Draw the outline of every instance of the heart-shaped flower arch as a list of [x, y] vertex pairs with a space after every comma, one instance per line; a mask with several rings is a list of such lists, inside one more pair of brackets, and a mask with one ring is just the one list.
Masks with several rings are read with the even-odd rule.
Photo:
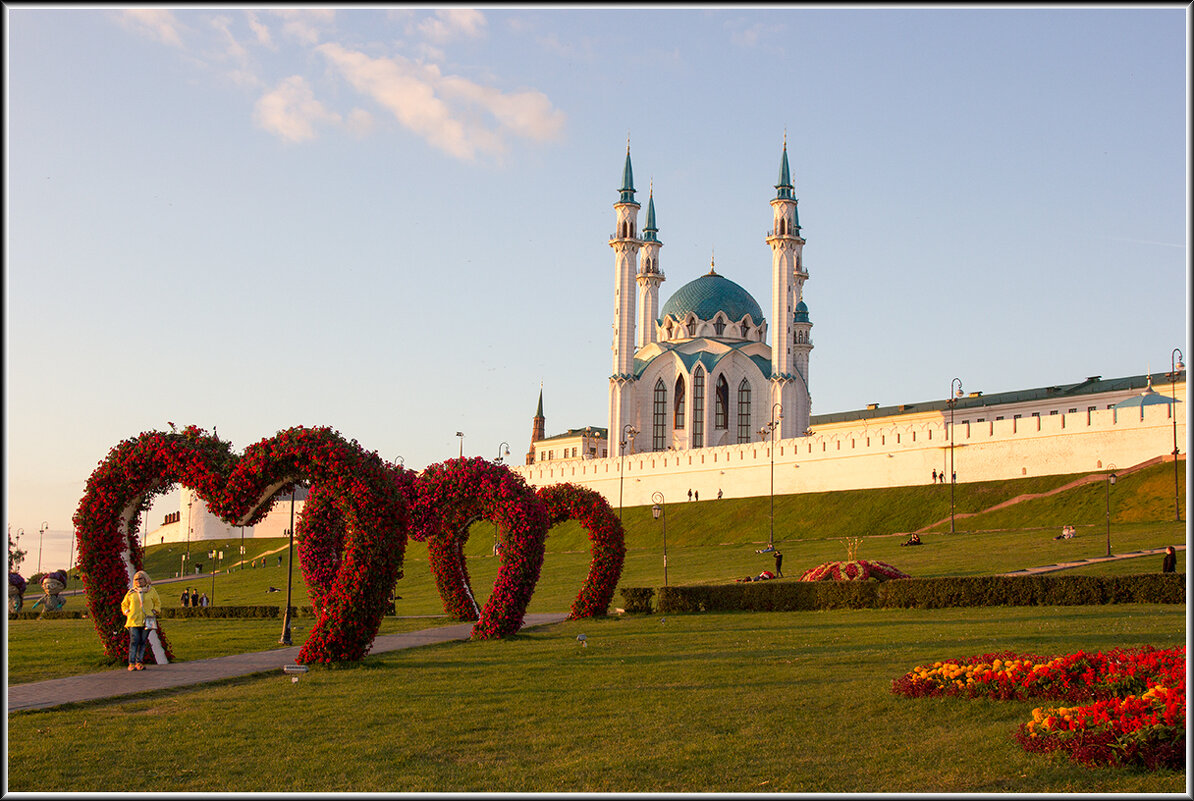
[[606, 615], [622, 570], [625, 555], [624, 532], [620, 522], [609, 504], [601, 494], [591, 489], [571, 483], [563, 483], [540, 488], [536, 491], [547, 509], [550, 524], [554, 526], [567, 520], [576, 520], [588, 531], [592, 558], [588, 575], [571, 607], [569, 619]]
[[[407, 502], [384, 460], [328, 428], [291, 428], [249, 447], [239, 459], [232, 454], [229, 445], [191, 425], [181, 433], [147, 432], [116, 446], [93, 473], [74, 519], [80, 560], [91, 613], [107, 655], [118, 659], [127, 649], [128, 637], [118, 608], [134, 572], [142, 567], [143, 554], [137, 536], [137, 513], [148, 508], [151, 498], [178, 483], [193, 489], [214, 514], [235, 525], [253, 525], [265, 515], [274, 499], [299, 483], [307, 483], [333, 505], [344, 526], [339, 540], [343, 555], [328, 590], [320, 597], [320, 617], [299, 654], [299, 662], [335, 662], [361, 659], [374, 639], [404, 556], [407, 521]], [[150, 660], [162, 664], [172, 655], [161, 629], [150, 637]]]
[[[505, 467], [476, 457], [446, 461], [426, 468], [414, 481], [413, 491], [416, 498], [412, 512], [411, 539], [427, 541], [431, 566], [447, 614], [460, 620], [478, 620], [471, 633], [474, 639], [500, 638], [519, 631], [542, 566], [548, 521], [545, 505], [522, 478]], [[463, 552], [469, 525], [482, 518], [495, 524], [500, 545], [499, 568], [494, 587], [484, 608], [479, 611], [471, 593]]]

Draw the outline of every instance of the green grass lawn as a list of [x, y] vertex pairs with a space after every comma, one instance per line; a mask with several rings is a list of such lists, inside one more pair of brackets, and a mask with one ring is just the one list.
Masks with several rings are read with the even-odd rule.
[[[1180, 793], [1186, 790], [1185, 773], [1082, 768], [1064, 758], [1026, 754], [1010, 737], [1034, 703], [904, 698], [890, 694], [891, 681], [921, 663], [1006, 649], [1050, 654], [1144, 644], [1171, 646], [1185, 643], [1185, 607], [1127, 606], [846, 611], [622, 617], [566, 623], [533, 629], [502, 641], [459, 642], [370, 656], [353, 669], [315, 669], [295, 683], [279, 673], [133, 699], [9, 714], [9, 790], [16, 792], [349, 792], [681, 792]], [[132, 770], [129, 755], [145, 755]]]

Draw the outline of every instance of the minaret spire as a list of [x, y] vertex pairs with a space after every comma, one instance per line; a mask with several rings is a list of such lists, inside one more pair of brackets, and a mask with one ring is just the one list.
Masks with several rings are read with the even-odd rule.
[[629, 136], [628, 136], [626, 156], [625, 160], [621, 186], [619, 190], [620, 194], [619, 203], [636, 203], [634, 196], [635, 190], [633, 183], [633, 178], [630, 151]]

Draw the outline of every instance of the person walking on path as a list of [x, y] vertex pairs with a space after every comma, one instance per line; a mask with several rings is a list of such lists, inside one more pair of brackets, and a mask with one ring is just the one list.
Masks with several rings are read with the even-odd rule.
[[148, 636], [148, 630], [156, 627], [156, 618], [161, 612], [161, 601], [156, 589], [152, 587], [148, 574], [144, 570], [134, 573], [133, 588], [128, 591], [121, 603], [121, 610], [126, 616], [125, 626], [129, 634], [129, 671], [144, 669], [143, 662]]
[[1175, 572], [1176, 566], [1176, 554], [1173, 546], [1167, 546], [1163, 560], [1162, 573], [1171, 573]]
[[197, 608], [199, 605], [199, 598], [198, 593], [196, 589], [192, 588], [190, 596], [190, 606], [193, 608]]
[[183, 590], [181, 597], [181, 605], [184, 609], [189, 606], [189, 588]]

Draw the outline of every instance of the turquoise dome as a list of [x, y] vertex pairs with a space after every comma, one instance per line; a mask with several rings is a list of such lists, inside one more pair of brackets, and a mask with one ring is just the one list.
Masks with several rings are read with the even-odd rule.
[[805, 323], [809, 322], [808, 309], [807, 305], [803, 301], [799, 301], [796, 305], [794, 311], [794, 318], [796, 322], [801, 322]]
[[748, 313], [756, 326], [764, 321], [760, 307], [751, 295], [738, 284], [711, 271], [679, 288], [664, 305], [660, 313], [661, 320], [670, 315], [683, 323], [691, 312], [698, 320], [711, 321], [720, 310], [730, 322], [740, 322]]

